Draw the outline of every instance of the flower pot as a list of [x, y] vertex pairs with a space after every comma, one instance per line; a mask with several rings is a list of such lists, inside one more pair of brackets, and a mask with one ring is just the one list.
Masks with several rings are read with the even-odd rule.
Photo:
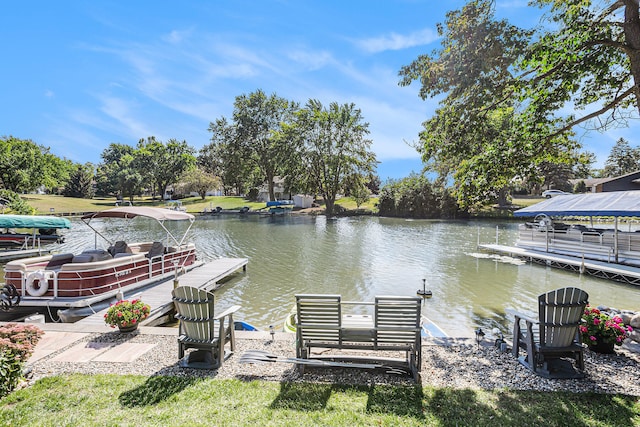
[[132, 332], [137, 330], [138, 326], [138, 325], [136, 322], [135, 324], [126, 326], [118, 326], [120, 332], [123, 333], [127, 333]]
[[588, 345], [589, 349], [597, 353], [606, 354], [611, 354], [615, 353], [614, 349], [614, 345], [615, 345], [613, 342], [609, 343], [601, 341], [603, 340], [598, 339], [597, 344], [592, 345]]

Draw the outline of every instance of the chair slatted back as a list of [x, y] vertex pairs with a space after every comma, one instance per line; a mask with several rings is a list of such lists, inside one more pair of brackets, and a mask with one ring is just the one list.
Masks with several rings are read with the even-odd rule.
[[576, 338], [582, 315], [588, 300], [588, 294], [582, 290], [577, 288], [569, 287], [552, 291], [539, 296], [539, 320], [540, 324], [539, 337], [540, 346], [555, 347], [566, 347], [571, 345]]
[[180, 333], [184, 335], [191, 340], [198, 341], [211, 341], [215, 339], [214, 318], [214, 305], [215, 299], [214, 294], [198, 288], [187, 286], [180, 286], [172, 291], [173, 300], [177, 312], [176, 316], [180, 321]]
[[418, 297], [400, 296], [375, 296], [375, 316], [376, 344], [390, 344], [419, 343], [421, 336], [421, 299]]
[[302, 295], [296, 295], [297, 319], [297, 338], [304, 341], [311, 340], [340, 342], [341, 312], [341, 295], [322, 295], [304, 294]]

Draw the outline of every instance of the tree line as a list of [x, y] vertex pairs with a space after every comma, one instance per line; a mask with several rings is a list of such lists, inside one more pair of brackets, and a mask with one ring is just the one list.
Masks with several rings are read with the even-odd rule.
[[152, 136], [139, 140], [136, 146], [113, 142], [102, 152], [100, 164], [77, 164], [50, 154], [49, 148], [10, 136], [0, 138], [0, 183], [2, 188], [20, 193], [44, 188], [49, 192], [75, 197], [112, 196], [131, 199], [144, 193], [163, 198], [170, 186], [184, 194], [196, 192], [204, 199], [207, 191], [220, 187], [225, 194], [247, 195], [263, 184], [267, 184], [270, 200], [275, 200], [274, 183], [276, 177], [282, 177], [290, 194], [301, 192], [322, 197], [328, 216], [334, 212], [336, 198], [342, 194], [368, 198], [371, 189], [377, 191], [379, 180], [375, 173], [377, 162], [375, 155], [370, 149], [372, 141], [366, 137], [370, 131], [360, 111], [353, 103], [324, 105], [316, 100], [309, 100], [302, 108], [298, 103], [259, 90], [236, 97], [232, 118], [221, 117], [210, 123], [211, 142], [197, 151], [186, 142], [172, 139], [164, 143]]

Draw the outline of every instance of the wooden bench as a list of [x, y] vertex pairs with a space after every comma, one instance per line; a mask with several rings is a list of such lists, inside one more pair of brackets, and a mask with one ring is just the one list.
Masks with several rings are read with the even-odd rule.
[[[296, 295], [297, 323], [296, 357], [304, 359], [324, 359], [357, 361], [370, 360], [391, 367], [400, 367], [409, 371], [418, 382], [421, 363], [421, 299], [417, 297], [399, 296], [376, 296], [374, 302], [342, 302], [340, 295], [305, 295]], [[404, 358], [385, 358], [373, 356], [360, 356], [343, 352], [326, 356], [312, 355], [312, 348], [352, 350], [403, 352]], [[343, 311], [343, 306], [373, 306], [373, 315], [348, 314]], [[303, 372], [305, 364], [300, 364], [299, 369]]]

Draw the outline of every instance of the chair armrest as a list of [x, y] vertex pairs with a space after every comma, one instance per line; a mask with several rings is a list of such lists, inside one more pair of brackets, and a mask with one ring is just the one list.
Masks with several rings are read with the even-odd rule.
[[517, 322], [517, 319], [521, 319], [526, 321], [526, 322], [534, 324], [538, 324], [539, 320], [532, 317], [530, 317], [530, 315], [519, 312], [516, 311], [511, 309], [507, 309], [506, 312], [515, 316]]
[[217, 320], [230, 315], [234, 313], [240, 309], [242, 307], [239, 305], [234, 305], [223, 312], [214, 316], [214, 319]]

